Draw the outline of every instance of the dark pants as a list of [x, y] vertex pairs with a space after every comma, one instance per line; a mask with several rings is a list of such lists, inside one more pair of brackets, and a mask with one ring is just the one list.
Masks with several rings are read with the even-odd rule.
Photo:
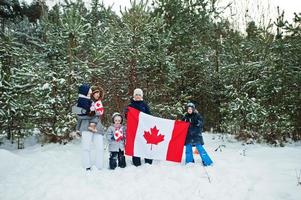
[[[133, 156], [132, 159], [133, 165], [136, 166], [140, 166], [141, 164], [141, 159], [142, 158], [138, 157]], [[145, 163], [152, 164], [152, 161], [154, 160], [145, 158], [144, 161], [145, 159]]]
[[109, 165], [110, 169], [115, 169], [117, 166], [117, 161], [118, 163], [118, 167], [124, 168], [125, 166], [126, 168], [126, 162], [124, 154], [124, 151], [121, 151], [120, 148], [118, 152], [110, 152]]

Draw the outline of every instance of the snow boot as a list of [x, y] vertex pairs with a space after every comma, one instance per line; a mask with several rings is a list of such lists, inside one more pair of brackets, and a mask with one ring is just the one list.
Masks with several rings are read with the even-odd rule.
[[114, 170], [117, 166], [117, 163], [116, 158], [110, 158], [109, 161], [109, 165], [110, 169]]
[[133, 156], [132, 159], [133, 165], [136, 166], [136, 167], [141, 165], [141, 159], [142, 158], [138, 157]]
[[146, 159], [145, 157], [145, 163], [152, 165], [153, 160], [151, 159]]
[[118, 167], [119, 166], [121, 168], [125, 168], [126, 167], [126, 163], [125, 156], [124, 157], [123, 155], [119, 157]]

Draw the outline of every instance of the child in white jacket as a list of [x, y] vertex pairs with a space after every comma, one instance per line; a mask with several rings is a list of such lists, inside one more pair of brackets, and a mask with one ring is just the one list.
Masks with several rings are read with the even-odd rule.
[[110, 154], [109, 161], [109, 166], [112, 170], [116, 168], [117, 167], [117, 163], [118, 161], [118, 166], [122, 168], [126, 167], [126, 163], [124, 154], [125, 144], [125, 127], [122, 125], [123, 119], [122, 115], [119, 113], [114, 113], [112, 117], [113, 124], [107, 129], [107, 138], [109, 145], [109, 150]]

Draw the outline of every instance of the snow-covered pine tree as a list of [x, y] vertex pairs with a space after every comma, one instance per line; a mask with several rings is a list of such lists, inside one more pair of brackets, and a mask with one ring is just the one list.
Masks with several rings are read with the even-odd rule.
[[147, 3], [143, 2], [138, 3], [134, 1], [131, 8], [122, 13], [122, 19], [126, 28], [130, 48], [129, 51], [131, 55], [127, 57], [130, 70], [130, 76], [134, 80], [136, 85], [130, 85], [129, 92], [129, 96], [131, 96], [132, 92], [135, 87], [140, 87], [144, 89], [145, 95], [151, 106], [155, 114], [162, 116], [169, 116], [177, 114], [177, 110], [175, 106], [172, 107], [168, 106], [171, 102], [170, 94], [171, 88], [174, 84], [177, 77], [177, 72], [173, 63], [173, 56], [168, 55], [168, 48], [171, 41], [170, 36], [170, 31], [166, 29], [166, 24], [163, 16], [158, 13], [151, 11]]
[[[40, 78], [39, 85], [40, 90], [38, 94], [40, 101], [38, 105], [39, 112], [36, 114], [42, 119], [44, 119], [40, 125], [41, 130], [44, 135], [53, 135], [62, 138], [66, 137], [74, 128], [76, 118], [71, 114], [71, 107], [76, 103], [78, 87], [81, 83], [90, 82], [91, 71], [86, 62], [82, 58], [82, 53], [86, 47], [83, 45], [90, 28], [90, 23], [85, 18], [87, 11], [82, 1], [77, 2], [54, 6], [41, 22], [41, 33], [45, 39], [46, 50], [43, 52], [44, 59], [39, 63], [39, 67], [36, 71]], [[54, 138], [52, 136], [48, 138]]]
[[[114, 12], [113, 12], [111, 7], [105, 7], [103, 3], [98, 0], [93, 0], [91, 4], [91, 11], [88, 13], [87, 18], [91, 24], [91, 28], [89, 29], [88, 36], [84, 42], [85, 49], [86, 53], [86, 59], [92, 72], [91, 75], [91, 84], [94, 85], [103, 87], [106, 93], [103, 102], [106, 111], [103, 120], [104, 124], [105, 122], [111, 123], [110, 117], [113, 112], [117, 111], [121, 111], [120, 101], [119, 100], [121, 93], [117, 92], [111, 93], [115, 87], [119, 87], [119, 84], [115, 84], [114, 80], [116, 79], [119, 69], [113, 69], [113, 59], [110, 59], [111, 56], [116, 56], [115, 50], [110, 48], [115, 34], [110, 27], [117, 23], [121, 21], [119, 16]], [[110, 70], [115, 70], [115, 73], [111, 72]], [[119, 76], [120, 80], [123, 79]], [[112, 77], [111, 73], [114, 75]]]
[[[152, 102], [158, 99], [158, 91], [161, 91], [165, 84], [163, 81], [168, 80], [167, 74], [168, 65], [167, 65], [169, 57], [165, 56], [166, 52], [166, 45], [168, 42], [167, 34], [164, 28], [163, 20], [158, 16], [153, 16], [146, 3], [133, 1], [131, 8], [122, 11], [121, 17], [109, 12], [102, 20], [104, 26], [107, 24], [107, 30], [103, 34], [104, 40], [99, 46], [103, 48], [103, 56], [100, 65], [104, 71], [105, 76], [100, 77], [105, 88], [107, 88], [108, 94], [104, 101], [110, 103], [108, 110], [112, 112], [116, 111], [123, 112], [135, 87], [140, 87], [144, 90], [147, 101]], [[108, 24], [108, 19], [111, 22]]]
[[20, 140], [32, 131], [34, 123], [31, 119], [33, 118], [35, 113], [34, 104], [35, 100], [34, 95], [38, 77], [35, 73], [35, 61], [34, 56], [37, 54], [31, 49], [31, 45], [34, 41], [30, 34], [30, 30], [25, 28], [31, 27], [30, 23], [25, 19], [13, 26], [1, 35], [0, 45], [1, 75], [0, 94], [1, 98], [0, 103], [0, 117], [2, 134], [6, 134], [8, 139], [13, 143], [16, 139]]
[[163, 1], [159, 0], [154, 2], [158, 5], [154, 12], [158, 13], [164, 17], [166, 25], [166, 29], [171, 32], [170, 37], [170, 41], [167, 54], [173, 57], [173, 61], [177, 77], [175, 82], [172, 86], [173, 91], [170, 95], [172, 99], [170, 107], [178, 103], [180, 113], [184, 111], [181, 108], [184, 102], [190, 101], [194, 101], [199, 109], [206, 117], [206, 126], [218, 128], [219, 116], [218, 104], [216, 104], [220, 97], [218, 87], [214, 87], [218, 82], [218, 77], [215, 75], [219, 58], [216, 53], [219, 48], [218, 45], [220, 42], [220, 35], [217, 30], [214, 20], [214, 16], [218, 18], [218, 14], [215, 5], [206, 0], [198, 1], [185, 1], [175, 0]]
[[[259, 140], [263, 140], [278, 145], [282, 145], [287, 139], [292, 137], [291, 133], [295, 133], [295, 138], [297, 132], [296, 119], [299, 107], [298, 89], [296, 87], [298, 84], [298, 76], [300, 76], [300, 70], [298, 70], [298, 59], [292, 56], [299, 51], [297, 43], [295, 39], [299, 37], [294, 36], [293, 42], [290, 41], [291, 35], [281, 36], [277, 35], [276, 40], [271, 32], [269, 26], [265, 29], [257, 27], [254, 22], [250, 22], [246, 30], [247, 36], [243, 38], [239, 37], [235, 40], [228, 38], [225, 41], [225, 46], [228, 50], [227, 56], [233, 57], [233, 62], [229, 62], [222, 68], [222, 81], [225, 86], [225, 100], [221, 107], [223, 115], [222, 125], [225, 131], [229, 131], [244, 139], [253, 138]], [[278, 29], [278, 34], [284, 30]], [[281, 29], [285, 23], [281, 23], [277, 20], [279, 24], [283, 24]], [[291, 49], [286, 47], [292, 47]]]

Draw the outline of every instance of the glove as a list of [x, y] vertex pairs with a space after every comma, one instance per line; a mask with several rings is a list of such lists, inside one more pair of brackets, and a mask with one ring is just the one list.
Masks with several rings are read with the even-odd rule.
[[95, 106], [93, 104], [90, 108], [90, 111], [95, 111]]

